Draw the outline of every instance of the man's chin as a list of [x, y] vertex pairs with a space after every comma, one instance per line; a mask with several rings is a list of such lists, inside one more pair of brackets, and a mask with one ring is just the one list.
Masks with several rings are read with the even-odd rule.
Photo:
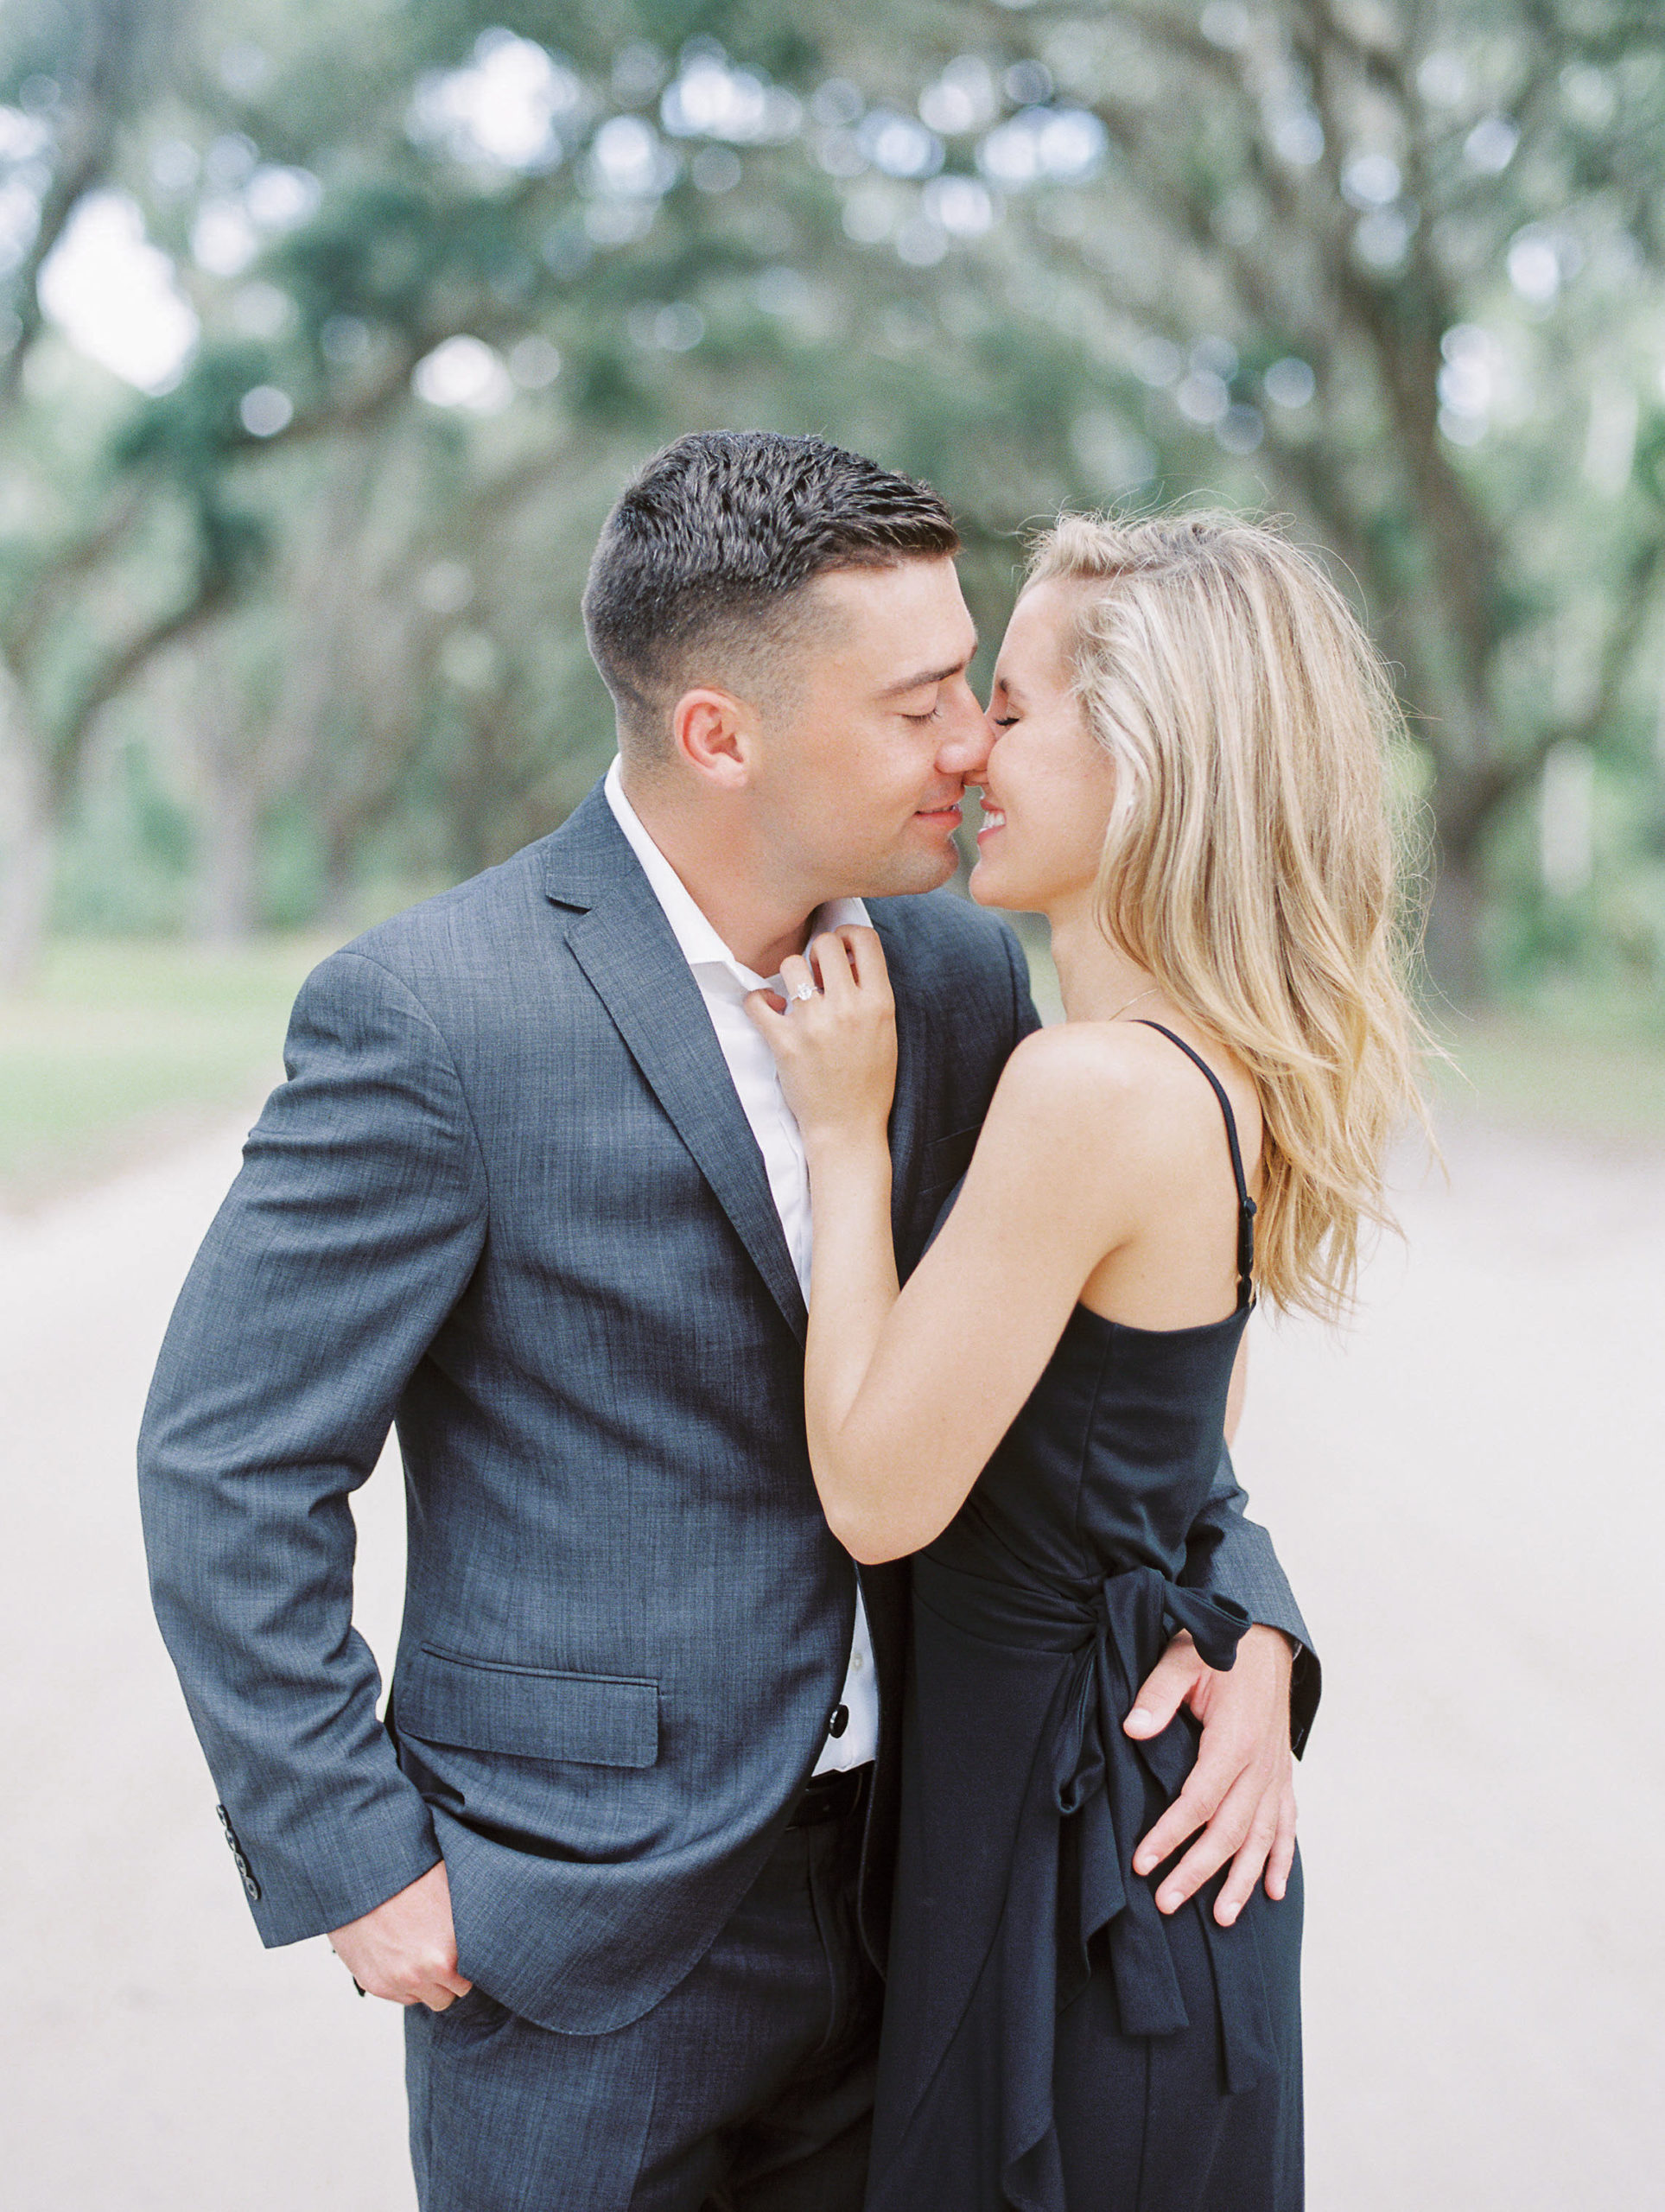
[[896, 853], [868, 869], [854, 896], [875, 897], [919, 895], [940, 888], [952, 879], [958, 867], [958, 851], [950, 840], [939, 849], [916, 849], [908, 852]]

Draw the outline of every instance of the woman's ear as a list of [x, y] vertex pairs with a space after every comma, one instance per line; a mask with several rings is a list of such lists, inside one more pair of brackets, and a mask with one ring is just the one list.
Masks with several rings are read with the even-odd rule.
[[671, 712], [671, 735], [676, 752], [696, 774], [725, 790], [740, 789], [749, 779], [752, 716], [745, 704], [728, 693], [709, 687], [684, 692]]

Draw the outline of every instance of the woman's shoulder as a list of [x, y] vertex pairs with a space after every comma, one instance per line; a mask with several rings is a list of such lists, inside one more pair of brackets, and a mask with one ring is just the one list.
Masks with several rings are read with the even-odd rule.
[[1087, 1096], [1102, 1097], [1107, 1108], [1141, 1101], [1170, 1089], [1168, 1064], [1185, 1065], [1172, 1047], [1144, 1024], [1110, 1020], [1071, 1020], [1043, 1027], [1024, 1039], [1010, 1055], [1002, 1081], [1021, 1093], [1030, 1104], [1063, 1109], [1079, 1106]]
[[1186, 1166], [1203, 1144], [1218, 1144], [1221, 1114], [1217, 1102], [1192, 1062], [1166, 1038], [1144, 1023], [1084, 1020], [1063, 1023], [1035, 1032], [1019, 1045], [1007, 1063], [990, 1119], [1003, 1105], [1013, 1122], [1026, 1131], [1030, 1141], [1044, 1141], [1067, 1154], [1114, 1160], [1123, 1172], [1138, 1159], [1150, 1165]]

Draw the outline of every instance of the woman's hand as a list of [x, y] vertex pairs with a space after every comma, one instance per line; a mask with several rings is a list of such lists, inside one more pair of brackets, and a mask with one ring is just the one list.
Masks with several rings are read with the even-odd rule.
[[897, 1056], [894, 1009], [881, 943], [872, 928], [850, 926], [815, 938], [805, 957], [790, 956], [782, 963], [781, 978], [788, 995], [784, 1007], [766, 992], [753, 992], [746, 1001], [747, 1012], [771, 1046], [786, 1100], [810, 1149], [828, 1141], [884, 1140], [894, 1090]]
[[874, 1516], [870, 1494], [889, 1472], [887, 1459], [876, 1476], [863, 1449], [850, 1469], [839, 1437], [899, 1294], [891, 1220], [892, 1166], [886, 1137], [898, 1063], [894, 1011], [880, 941], [872, 929], [850, 927], [817, 937], [804, 957], [782, 962], [783, 1000], [765, 990], [750, 994], [746, 1007], [773, 1052], [786, 1102], [798, 1119], [805, 1146], [814, 1216], [814, 1251], [804, 1370], [804, 1404], [812, 1470], [830, 1528], [842, 1540], [847, 1513], [853, 1529], [864, 1533]]

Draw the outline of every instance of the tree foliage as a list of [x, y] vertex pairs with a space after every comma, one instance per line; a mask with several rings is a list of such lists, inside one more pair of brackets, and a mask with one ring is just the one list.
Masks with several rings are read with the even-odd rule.
[[[10, 346], [0, 378], [0, 688], [12, 766], [9, 959], [23, 964], [92, 759], [139, 747], [188, 826], [200, 919], [225, 931], [346, 893], [368, 871], [413, 884], [466, 873], [550, 826], [607, 758], [607, 702], [582, 654], [575, 605], [594, 530], [630, 467], [683, 429], [745, 422], [823, 431], [938, 482], [965, 519], [974, 611], [998, 631], [1023, 530], [1060, 505], [1217, 494], [1287, 511], [1350, 581], [1399, 671], [1441, 851], [1438, 947], [1448, 976], [1475, 990], [1484, 963], [1595, 947], [1657, 978], [1665, 963], [1655, 705], [1665, 514], [1659, 176], [1665, 73], [1646, 8], [1617, 0], [1128, 0], [1119, 7], [590, 0], [493, 13], [459, 0], [379, 0], [332, 12], [270, 0], [138, 8], [133, 0], [33, 0], [0, 22], [0, 251], [11, 227]], [[61, 295], [90, 214], [161, 254], [194, 340], [145, 391], [94, 363]], [[1598, 868], [1563, 822], [1595, 794]]]

